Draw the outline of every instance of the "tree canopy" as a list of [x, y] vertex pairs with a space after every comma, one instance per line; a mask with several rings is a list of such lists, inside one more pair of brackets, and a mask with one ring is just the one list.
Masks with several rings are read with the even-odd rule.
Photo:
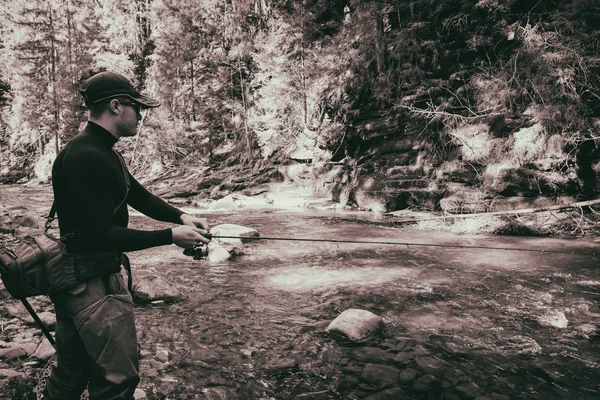
[[[419, 0], [231, 0], [227, 1], [157, 0], [42, 0], [11, 0], [0, 4], [0, 41], [1, 170], [20, 169], [39, 176], [65, 142], [77, 132], [86, 117], [78, 87], [90, 74], [110, 69], [128, 76], [138, 87], [159, 98], [164, 106], [143, 117], [142, 136], [125, 145], [133, 168], [162, 168], [181, 163], [249, 163], [303, 153], [327, 159], [360, 158], [366, 148], [359, 143], [372, 133], [360, 124], [375, 118], [392, 122], [386, 137], [393, 140], [416, 133], [433, 144], [452, 141], [443, 136], [457, 126], [498, 121], [534, 110], [547, 135], [562, 134], [569, 151], [577, 152], [583, 143], [595, 143], [600, 95], [599, 69], [600, 7], [595, 0], [453, 0], [449, 1]], [[583, 152], [594, 159], [594, 146]]]

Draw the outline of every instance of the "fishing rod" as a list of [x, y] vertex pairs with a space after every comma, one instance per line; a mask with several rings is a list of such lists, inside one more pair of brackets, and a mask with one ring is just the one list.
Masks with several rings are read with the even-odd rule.
[[[547, 253], [595, 256], [600, 254], [595, 252], [585, 252], [566, 250], [549, 250], [528, 248], [510, 247], [502, 247], [479, 245], [438, 244], [430, 243], [397, 242], [395, 241], [374, 241], [335, 239], [294, 238], [286, 237], [248, 237], [208, 234], [204, 236], [208, 239], [228, 239], [251, 240], [265, 240], [288, 241], [313, 242], [356, 244], [394, 245], [409, 247], [411, 246], [420, 247], [458, 248], [463, 249], [472, 249], [495, 250]], [[203, 243], [183, 251], [185, 255], [192, 256], [196, 259], [203, 259], [208, 251], [203, 249]]]

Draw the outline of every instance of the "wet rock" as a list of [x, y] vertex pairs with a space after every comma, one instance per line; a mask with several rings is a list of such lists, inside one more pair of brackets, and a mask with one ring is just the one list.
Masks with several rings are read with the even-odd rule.
[[328, 390], [322, 390], [324, 391], [319, 391], [304, 393], [295, 396], [294, 399], [297, 400], [326, 400], [331, 398], [330, 394], [332, 393]]
[[142, 389], [138, 388], [137, 387], [134, 393], [134, 400], [147, 400], [148, 398], [146, 394]]
[[424, 393], [433, 392], [439, 390], [440, 386], [440, 381], [434, 376], [429, 374], [420, 377], [414, 381], [412, 388], [415, 392]]
[[397, 382], [400, 371], [393, 367], [384, 365], [376, 364], [367, 364], [363, 370], [361, 375], [363, 379], [370, 383], [371, 383], [383, 388], [393, 386]]
[[160, 348], [158, 348], [153, 358], [157, 361], [162, 362], [160, 363], [165, 363], [169, 361], [169, 354], [168, 350]]
[[554, 328], [565, 329], [568, 325], [568, 321], [564, 313], [560, 311], [553, 310], [537, 318], [538, 322], [541, 326], [556, 327]]
[[231, 258], [231, 254], [219, 243], [213, 240], [208, 245], [208, 255], [207, 260], [212, 263], [216, 263], [223, 262]]
[[476, 384], [471, 382], [471, 383], [459, 385], [454, 388], [454, 389], [457, 393], [461, 399], [471, 400], [476, 398], [479, 394], [478, 392], [479, 388]]
[[253, 240], [251, 239], [243, 239], [245, 238], [261, 237], [259, 233], [256, 229], [239, 225], [233, 224], [221, 224], [215, 226], [211, 228], [210, 233], [216, 236], [231, 236], [243, 238], [242, 239], [232, 238], [217, 238], [216, 240], [223, 244], [240, 245], [248, 242]]
[[285, 374], [297, 369], [298, 365], [294, 359], [288, 358], [282, 358], [284, 359], [279, 359], [271, 361], [265, 368], [265, 371], [273, 375], [280, 375]]
[[200, 348], [198, 349], [193, 349], [190, 354], [190, 358], [194, 360], [198, 360], [203, 362], [208, 363], [214, 362], [220, 360], [221, 357], [219, 352], [215, 350], [209, 349]]
[[394, 356], [394, 362], [395, 362], [402, 365], [408, 365], [413, 360], [413, 356], [411, 353], [405, 352], [400, 352]]
[[395, 387], [369, 396], [364, 399], [367, 400], [397, 400], [401, 399], [406, 398], [406, 394], [401, 388]]
[[46, 339], [44, 339], [37, 348], [35, 352], [32, 357], [40, 361], [47, 361], [55, 354], [55, 350], [51, 343]]
[[202, 390], [203, 393], [207, 400], [236, 400], [239, 398], [235, 392], [229, 387], [221, 386], [223, 387], [216, 387], [206, 388]]
[[211, 374], [208, 380], [207, 385], [212, 386], [226, 386], [230, 382], [229, 381], [219, 375], [215, 374]]
[[422, 346], [418, 345], [420, 346], [416, 346], [413, 350], [413, 355], [418, 356], [426, 356], [431, 354], [429, 350], [428, 350]]
[[398, 380], [400, 384], [405, 385], [412, 384], [418, 376], [418, 372], [415, 370], [411, 368], [407, 368], [403, 370], [402, 370], [399, 375]]
[[354, 375], [349, 374], [345, 374], [340, 377], [340, 378], [338, 382], [337, 389], [339, 392], [343, 392], [350, 391], [359, 384], [360, 381], [358, 377]]
[[341, 313], [337, 318], [332, 321], [326, 330], [328, 333], [340, 335], [352, 341], [361, 341], [380, 332], [383, 326], [383, 319], [370, 311], [358, 309], [348, 309]]
[[390, 361], [393, 359], [393, 355], [379, 348], [373, 347], [364, 347], [355, 350], [352, 355], [355, 360], [363, 362], [372, 363], [380, 363]]
[[419, 357], [415, 360], [418, 370], [425, 374], [429, 374], [433, 375], [437, 377], [443, 377], [449, 366], [445, 361], [436, 358], [430, 357]]
[[577, 331], [585, 335], [591, 336], [595, 335], [598, 330], [598, 328], [593, 324], [589, 323], [585, 323], [578, 326], [576, 327]]
[[179, 290], [174, 287], [165, 279], [159, 276], [153, 275], [146, 275], [148, 276], [138, 277], [133, 286], [133, 295], [136, 300], [144, 302], [149, 302], [161, 300], [168, 301], [179, 301], [185, 298], [184, 297]]

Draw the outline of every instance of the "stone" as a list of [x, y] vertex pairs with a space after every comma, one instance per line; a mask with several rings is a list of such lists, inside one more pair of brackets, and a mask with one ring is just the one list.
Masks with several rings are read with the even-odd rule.
[[11, 369], [0, 369], [0, 378], [4, 378], [21, 377], [26, 377], [27, 375], [25, 373], [16, 371]]
[[212, 387], [203, 389], [202, 392], [207, 400], [237, 400], [238, 398], [237, 394], [229, 387], [222, 386], [220, 387]]
[[153, 275], [147, 275], [142, 277], [137, 278], [133, 286], [133, 294], [137, 301], [150, 302], [159, 300], [168, 301], [181, 301], [184, 297], [179, 290], [174, 287], [165, 279], [159, 276]]
[[44, 311], [40, 313], [38, 313], [38, 316], [44, 325], [51, 331], [55, 329], [56, 322], [56, 318], [53, 312]]
[[26, 212], [18, 215], [15, 215], [14, 219], [14, 223], [22, 227], [34, 228], [38, 228], [39, 226], [37, 221], [34, 215], [30, 213]]
[[297, 369], [298, 365], [294, 359], [288, 358], [282, 358], [284, 359], [279, 359], [271, 361], [265, 368], [265, 372], [275, 375], [284, 374], [292, 371], [293, 370]]
[[343, 312], [335, 319], [330, 323], [326, 330], [327, 333], [340, 335], [352, 341], [362, 341], [380, 332], [383, 326], [383, 319], [370, 311], [359, 309], [348, 309]]
[[207, 260], [212, 263], [216, 263], [223, 262], [231, 258], [231, 254], [219, 243], [213, 239], [208, 245], [208, 255]]
[[417, 377], [419, 373], [415, 370], [411, 368], [406, 368], [400, 372], [398, 379], [399, 383], [405, 385], [412, 384]]
[[467, 383], [456, 386], [454, 389], [457, 393], [461, 399], [470, 400], [472, 400], [476, 398], [479, 394], [478, 392], [479, 388], [475, 383], [469, 382], [471, 383]]
[[379, 348], [373, 347], [365, 347], [357, 349], [353, 352], [353, 358], [358, 361], [370, 363], [382, 363], [393, 360], [393, 354], [387, 352]]
[[137, 387], [134, 393], [134, 400], [147, 400], [148, 398], [146, 394], [142, 389], [138, 388]]
[[9, 316], [23, 320], [27, 320], [31, 318], [27, 311], [22, 304], [18, 304], [14, 303], [15, 304], [8, 304], [4, 306], [5, 310], [5, 311]]
[[154, 356], [154, 359], [162, 363], [165, 363], [169, 361], [169, 354], [168, 350], [160, 348], [159, 348]]
[[442, 360], [436, 358], [430, 357], [419, 357], [415, 360], [418, 370], [425, 374], [429, 374], [433, 375], [437, 377], [443, 377], [445, 373], [448, 368], [448, 363]]
[[364, 380], [383, 388], [392, 386], [396, 384], [400, 371], [393, 367], [385, 365], [375, 364], [367, 364], [363, 370], [361, 376]]
[[440, 386], [440, 381], [434, 376], [429, 374], [420, 377], [414, 381], [412, 389], [417, 392], [424, 393], [433, 392], [438, 390]]
[[294, 397], [295, 400], [326, 400], [331, 398], [331, 394], [330, 390], [321, 390], [323, 391], [318, 391], [299, 394]]
[[216, 240], [223, 244], [240, 245], [248, 242], [254, 240], [245, 238], [253, 238], [260, 237], [259, 233], [256, 229], [234, 224], [220, 224], [212, 227], [210, 231], [212, 235], [219, 236], [230, 236], [239, 237], [243, 239], [231, 238], [216, 238]]
[[25, 357], [29, 355], [25, 348], [21, 344], [16, 344], [6, 348], [0, 350], [0, 358], [7, 360], [12, 360]]
[[406, 365], [410, 363], [412, 361], [413, 357], [414, 356], [407, 352], [400, 352], [394, 356], [394, 362], [395, 362], [402, 365]]
[[541, 326], [553, 327], [561, 329], [565, 329], [568, 325], [568, 321], [564, 313], [560, 311], [552, 310], [537, 318], [538, 322]]
[[39, 345], [36, 350], [32, 357], [38, 360], [43, 361], [47, 361], [55, 354], [55, 350], [51, 343], [46, 339], [44, 339]]
[[364, 399], [366, 400], [398, 400], [406, 398], [406, 394], [401, 388], [395, 387], [374, 394], [369, 396]]

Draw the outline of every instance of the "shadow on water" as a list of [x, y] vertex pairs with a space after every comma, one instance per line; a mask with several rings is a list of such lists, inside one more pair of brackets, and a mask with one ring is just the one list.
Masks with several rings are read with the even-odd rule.
[[[137, 315], [146, 356], [142, 361], [143, 381], [155, 398], [192, 398], [203, 390], [206, 397], [220, 392], [223, 398], [326, 399], [400, 398], [431, 399], [466, 399], [484, 396], [493, 399], [600, 399], [597, 326], [600, 322], [598, 257], [566, 254], [411, 246], [265, 241], [246, 244], [243, 257], [221, 264], [187, 260], [176, 248], [162, 248], [131, 254], [139, 273], [150, 267], [164, 275], [188, 295], [186, 302], [138, 308]], [[595, 243], [544, 238], [461, 236], [445, 233], [391, 227], [380, 219], [363, 223], [358, 219], [296, 213], [255, 213], [249, 214], [210, 215], [210, 224], [233, 223], [254, 227], [264, 236], [391, 241], [577, 251], [592, 251]], [[324, 333], [326, 325], [348, 307], [366, 309], [386, 318], [386, 331], [368, 343], [346, 344]], [[171, 362], [162, 365], [151, 356], [160, 348], [171, 352]], [[133, 225], [148, 226], [135, 216]]]

